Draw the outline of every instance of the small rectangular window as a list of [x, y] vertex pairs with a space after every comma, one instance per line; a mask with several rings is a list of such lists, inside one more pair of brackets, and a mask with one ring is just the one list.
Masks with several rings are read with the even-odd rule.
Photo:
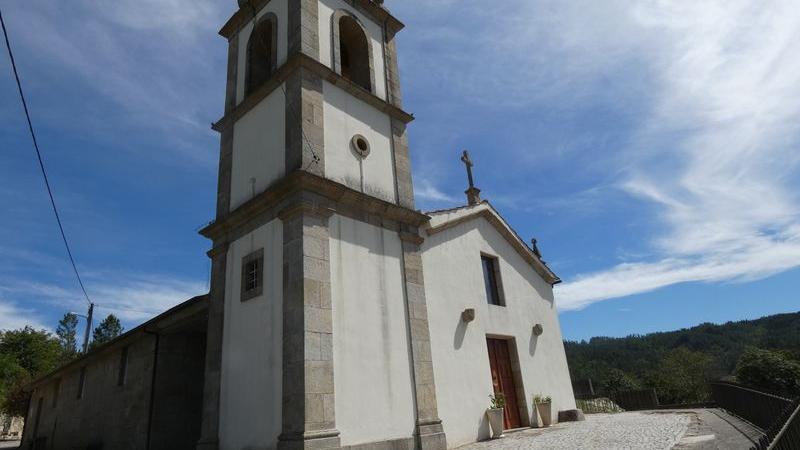
[[120, 358], [118, 378], [118, 386], [124, 386], [126, 379], [127, 373], [128, 359], [129, 347], [127, 346], [122, 349]]
[[488, 303], [493, 305], [504, 306], [500, 281], [499, 265], [497, 258], [486, 255], [481, 256], [485, 290]]
[[57, 406], [59, 394], [60, 392], [61, 378], [58, 378], [55, 382], [54, 386], [54, 390], [52, 402], [52, 407], [54, 408]]
[[263, 271], [264, 267], [263, 248], [244, 257], [242, 261], [241, 294], [241, 301], [247, 301], [252, 299], [261, 295], [263, 291]]
[[82, 399], [84, 394], [85, 381], [87, 369], [86, 367], [82, 367], [80, 371], [78, 387], [77, 392], [77, 399]]

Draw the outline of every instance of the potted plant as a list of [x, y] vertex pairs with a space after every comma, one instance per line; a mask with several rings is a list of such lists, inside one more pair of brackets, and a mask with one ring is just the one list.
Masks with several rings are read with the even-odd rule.
[[534, 396], [533, 401], [539, 416], [540, 417], [539, 426], [545, 428], [551, 426], [552, 409], [551, 407], [552, 401], [551, 397], [544, 395], [538, 394]]
[[497, 393], [497, 394], [489, 396], [490, 400], [490, 407], [488, 408], [486, 413], [488, 418], [491, 430], [491, 438], [494, 439], [502, 437], [504, 429], [504, 415], [505, 399], [503, 393]]

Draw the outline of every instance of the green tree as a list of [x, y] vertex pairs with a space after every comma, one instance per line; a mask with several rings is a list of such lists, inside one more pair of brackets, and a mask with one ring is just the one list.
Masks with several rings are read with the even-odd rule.
[[710, 395], [708, 383], [713, 362], [713, 358], [701, 352], [695, 352], [683, 347], [679, 347], [670, 351], [665, 355], [657, 369], [648, 375], [648, 385], [656, 389], [661, 404], [682, 404], [706, 401]]
[[51, 371], [56, 367], [60, 360], [61, 348], [59, 341], [48, 332], [44, 330], [36, 330], [29, 326], [22, 329], [0, 332], [0, 354], [9, 356], [28, 373], [35, 376]]
[[59, 362], [62, 352], [59, 340], [46, 331], [26, 327], [22, 329], [0, 332], [0, 396], [0, 410], [11, 415], [24, 415], [28, 400], [28, 394], [21, 388], [32, 379], [55, 369]]
[[750, 386], [762, 388], [780, 393], [792, 395], [800, 395], [800, 363], [789, 358], [785, 352], [765, 350], [751, 347], [744, 351], [737, 364], [735, 374], [738, 382]]
[[92, 349], [96, 347], [106, 343], [121, 335], [124, 329], [117, 317], [112, 314], [110, 314], [93, 330], [93, 341], [91, 345]]
[[618, 392], [640, 389], [640, 383], [631, 375], [617, 368], [611, 368], [604, 372], [599, 380], [599, 388], [602, 393], [610, 396]]
[[62, 358], [64, 361], [68, 361], [74, 358], [77, 354], [77, 337], [78, 317], [72, 313], [66, 313], [59, 322], [56, 333], [62, 348]]

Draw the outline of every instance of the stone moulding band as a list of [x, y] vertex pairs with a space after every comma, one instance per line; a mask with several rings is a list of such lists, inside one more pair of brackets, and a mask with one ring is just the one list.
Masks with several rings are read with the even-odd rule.
[[267, 82], [243, 100], [222, 118], [212, 125], [213, 130], [222, 132], [229, 128], [285, 82], [294, 71], [301, 67], [307, 69], [336, 86], [343, 89], [352, 95], [393, 118], [407, 124], [414, 120], [414, 116], [350, 81], [318, 61], [302, 53], [290, 57], [272, 76]]
[[[261, 215], [266, 215], [264, 220], [289, 216], [293, 209], [301, 208], [318, 215], [331, 215], [335, 213], [363, 220], [369, 216], [397, 224], [398, 232], [400, 226], [408, 226], [415, 230], [429, 221], [430, 217], [417, 211], [378, 199], [354, 190], [334, 181], [311, 174], [302, 170], [296, 170], [266, 190], [227, 215], [210, 224], [201, 230], [200, 234], [214, 241], [216, 246], [222, 245], [247, 232], [245, 227], [253, 225], [252, 218]], [[303, 199], [304, 205], [295, 205], [288, 201], [305, 192], [314, 196], [314, 200]], [[412, 239], [413, 233], [405, 233], [405, 239]], [[270, 208], [277, 211], [269, 212]]]
[[300, 433], [284, 433], [280, 435], [278, 439], [281, 441], [300, 441], [322, 439], [334, 438], [340, 436], [340, 431], [333, 429], [335, 430], [312, 431]]

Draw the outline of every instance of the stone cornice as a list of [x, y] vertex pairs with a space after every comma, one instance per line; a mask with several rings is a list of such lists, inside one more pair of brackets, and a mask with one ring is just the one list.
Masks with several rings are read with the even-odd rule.
[[248, 96], [223, 117], [211, 126], [215, 131], [222, 132], [231, 126], [245, 115], [275, 90], [279, 88], [295, 70], [301, 67], [310, 70], [329, 82], [391, 117], [407, 124], [414, 120], [413, 115], [382, 99], [343, 77], [325, 65], [304, 54], [298, 54], [289, 58], [264, 85]]
[[562, 280], [539, 258], [524, 244], [514, 231], [509, 228], [497, 215], [488, 209], [481, 209], [453, 220], [445, 222], [439, 225], [428, 228], [425, 232], [430, 236], [478, 218], [485, 218], [506, 240], [525, 261], [530, 264], [539, 275], [551, 285], [559, 284]]
[[314, 175], [302, 170], [297, 170], [282, 179], [268, 189], [242, 205], [226, 216], [210, 224], [201, 230], [200, 234], [216, 243], [226, 242], [226, 236], [235, 236], [237, 232], [248, 224], [252, 219], [271, 207], [278, 206], [286, 199], [297, 193], [308, 192], [318, 195], [324, 202], [317, 203], [299, 200], [300, 205], [282, 205], [280, 211], [276, 212], [275, 217], [292, 213], [303, 212], [319, 214], [328, 214], [337, 213], [351, 217], [353, 211], [374, 215], [390, 221], [418, 228], [429, 221], [430, 217], [421, 213], [368, 195], [331, 180]]
[[[386, 8], [372, 0], [344, 0], [349, 4], [373, 18], [377, 23], [386, 25], [392, 33], [396, 33], [403, 29], [405, 25], [391, 14]], [[219, 34], [229, 40], [239, 32], [253, 17], [253, 11], [247, 8], [243, 8], [236, 11], [233, 15], [220, 30]], [[271, 0], [253, 0], [256, 13]], [[287, 0], [290, 1], [304, 1], [302, 0]]]

